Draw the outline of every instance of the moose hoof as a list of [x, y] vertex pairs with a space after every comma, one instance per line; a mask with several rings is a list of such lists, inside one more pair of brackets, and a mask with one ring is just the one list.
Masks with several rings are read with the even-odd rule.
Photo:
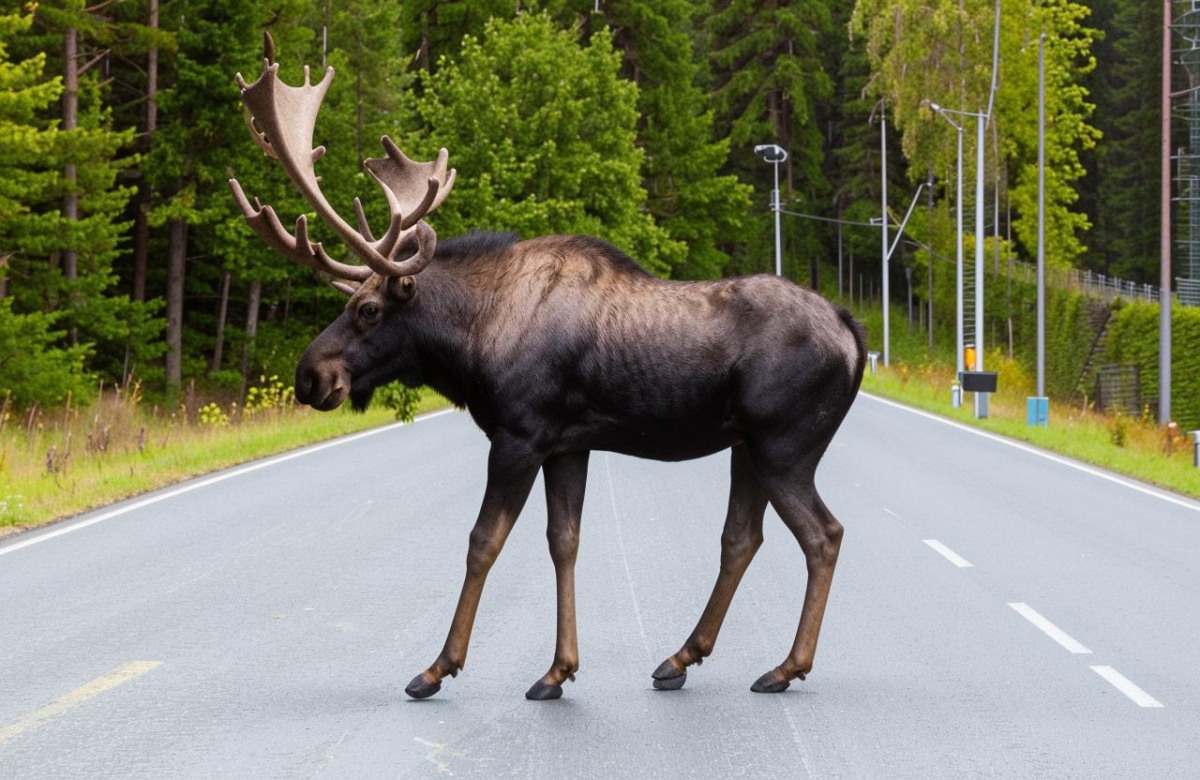
[[678, 671], [668, 659], [662, 663], [652, 674], [653, 680], [653, 687], [658, 690], [677, 690], [683, 687], [687, 678], [687, 671]]
[[[779, 693], [788, 689], [790, 685], [790, 681], [786, 678], [777, 669], [769, 672], [761, 676], [751, 687], [752, 691], [758, 693]], [[804, 680], [804, 675], [800, 674], [799, 679]]]
[[437, 693], [441, 687], [441, 681], [431, 681], [427, 680], [424, 674], [420, 674], [413, 678], [413, 679], [405, 689], [406, 694], [412, 698], [418, 700], [427, 698]]
[[562, 697], [563, 693], [563, 689], [561, 685], [546, 683], [539, 679], [526, 693], [525, 696], [527, 700], [541, 701], [554, 700]]

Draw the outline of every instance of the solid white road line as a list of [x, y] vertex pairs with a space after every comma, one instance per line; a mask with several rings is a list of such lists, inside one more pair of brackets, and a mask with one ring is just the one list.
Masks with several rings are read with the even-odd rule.
[[1091, 666], [1090, 668], [1138, 705], [1144, 708], [1161, 708], [1165, 706], [1110, 666]]
[[15, 722], [0, 729], [0, 746], [28, 731], [38, 727], [78, 705], [133, 679], [137, 678], [162, 665], [161, 661], [135, 661], [124, 665], [72, 691], [42, 707], [26, 715]]
[[924, 543], [940, 554], [956, 566], [960, 568], [969, 568], [973, 565], [967, 560], [953, 551], [940, 541], [933, 539], [925, 539]]
[[1091, 654], [1091, 650], [1070, 636], [1025, 603], [1009, 603], [1008, 605], [1024, 617], [1036, 627], [1071, 653], [1078, 654]]
[[[408, 423], [395, 423], [313, 446], [230, 470], [208, 478], [194, 480], [174, 489], [158, 493], [143, 499], [121, 504], [116, 508], [82, 521], [61, 526], [55, 530], [40, 534], [0, 548], [0, 556], [8, 554], [169, 499], [265, 468], [401, 427]], [[448, 409], [419, 416], [414, 422], [432, 418], [456, 411]]]
[[941, 416], [876, 396], [866, 392], [859, 392], [863, 397], [981, 437], [1019, 450], [1144, 494], [1188, 510], [1200, 512], [1200, 503], [1192, 500], [1141, 484], [1133, 480], [1049, 452], [1021, 442], [975, 428]]

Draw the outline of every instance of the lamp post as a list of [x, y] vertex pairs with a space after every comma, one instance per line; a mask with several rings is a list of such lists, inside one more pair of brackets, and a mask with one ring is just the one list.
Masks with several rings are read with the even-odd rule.
[[881, 216], [882, 282], [883, 351], [884, 367], [890, 367], [890, 334], [889, 330], [890, 316], [890, 273], [889, 262], [890, 258], [888, 228], [887, 153], [887, 131], [885, 106], [881, 106], [880, 116], [881, 138], [881, 192], [882, 212]]
[[1045, 267], [1045, 115], [1046, 111], [1045, 92], [1045, 49], [1046, 33], [1039, 35], [1038, 52], [1038, 211], [1037, 234], [1037, 339], [1036, 396], [1027, 400], [1027, 424], [1048, 426], [1049, 399], [1045, 394]]
[[788, 152], [776, 144], [757, 145], [754, 150], [766, 162], [774, 166], [774, 187], [772, 191], [771, 207], [774, 214], [775, 248], [775, 267], [777, 276], [782, 276], [781, 225], [781, 206], [779, 186], [779, 165], [787, 160]]
[[[961, 184], [963, 127], [947, 116], [951, 114], [975, 117], [977, 126], [976, 167], [976, 197], [975, 208], [976, 216], [975, 239], [975, 309], [974, 314], [975, 350], [973, 371], [983, 372], [983, 346], [984, 254], [984, 150], [985, 128], [988, 117], [986, 113], [960, 111], [948, 109], [931, 102], [930, 107], [954, 126], [958, 133], [958, 174], [960, 191], [959, 226], [959, 250], [961, 259], [962, 229]], [[988, 417], [988, 402], [987, 393], [974, 394], [976, 419]], [[960, 258], [958, 274], [959, 338], [958, 350], [962, 353], [962, 267]], [[958, 363], [961, 374], [964, 358], [960, 353]]]
[[[960, 377], [964, 370], [964, 342], [963, 281], [963, 203], [962, 199], [963, 135], [963, 127], [955, 121], [936, 103], [930, 103], [931, 109], [949, 123], [957, 131], [956, 196], [957, 208], [956, 257], [956, 376]], [[956, 389], [952, 396], [952, 405], [956, 408], [961, 406], [961, 390]]]
[[1160, 326], [1159, 349], [1159, 425], [1165, 425], [1171, 420], [1171, 347], [1172, 343], [1171, 280], [1172, 259], [1171, 246], [1171, 147], [1170, 143], [1171, 81], [1172, 54], [1171, 41], [1172, 6], [1170, 0], [1163, 0], [1161, 129], [1161, 193], [1160, 240]]

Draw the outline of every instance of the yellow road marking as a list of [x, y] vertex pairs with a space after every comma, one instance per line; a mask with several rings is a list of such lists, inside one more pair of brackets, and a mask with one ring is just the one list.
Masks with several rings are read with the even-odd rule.
[[15, 722], [0, 729], [0, 746], [28, 731], [32, 730], [61, 715], [73, 707], [138, 677], [162, 665], [161, 661], [135, 661], [126, 664], [72, 691], [42, 707], [26, 715]]

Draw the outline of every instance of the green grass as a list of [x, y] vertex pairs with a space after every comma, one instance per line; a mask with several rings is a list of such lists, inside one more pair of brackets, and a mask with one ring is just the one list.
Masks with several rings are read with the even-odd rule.
[[[300, 447], [394, 422], [394, 413], [376, 406], [361, 414], [346, 410], [323, 413], [293, 404], [289, 398], [276, 398], [253, 410], [223, 409], [212, 403], [188, 413], [183, 408], [173, 415], [142, 407], [138, 398], [121, 398], [119, 394], [106, 394], [84, 409], [67, 408], [46, 414], [36, 411], [0, 413], [0, 532], [39, 526], [184, 480]], [[446, 401], [432, 392], [423, 392], [417, 415], [447, 405]]]
[[[267, 456], [393, 422], [392, 411], [375, 407], [362, 414], [341, 410], [326, 414], [293, 404], [286, 395], [260, 395], [257, 408], [240, 410], [209, 404], [170, 413], [144, 408], [138, 397], [109, 392], [84, 409], [69, 407], [49, 413], [0, 409], [0, 532], [38, 526], [187, 479]], [[1049, 427], [1030, 427], [1025, 422], [1025, 398], [1033, 393], [1020, 368], [996, 354], [989, 357], [989, 366], [1000, 371], [1000, 392], [992, 397], [988, 419], [974, 420], [970, 395], [959, 410], [950, 406], [951, 371], [935, 364], [914, 366], [898, 361], [864, 378], [863, 390], [1200, 499], [1200, 469], [1193, 468], [1191, 443], [1177, 430], [1162, 429], [1149, 420], [1101, 415], [1080, 407], [1052, 400]], [[435, 393], [423, 393], [417, 414], [445, 406], [447, 402]]]
[[1191, 442], [1177, 429], [1163, 429], [1149, 419], [1099, 414], [1091, 410], [1051, 399], [1049, 426], [1029, 426], [1026, 421], [1025, 398], [1034, 393], [1017, 367], [996, 356], [988, 365], [999, 368], [1000, 390], [991, 400], [988, 419], [974, 420], [972, 397], [966, 393], [962, 407], [955, 409], [951, 406], [951, 371], [929, 366], [917, 368], [895, 363], [889, 368], [879, 367], [876, 374], [867, 373], [862, 387], [866, 391], [970, 425], [1094, 465], [1195, 498], [1200, 498], [1200, 470], [1193, 466]]

